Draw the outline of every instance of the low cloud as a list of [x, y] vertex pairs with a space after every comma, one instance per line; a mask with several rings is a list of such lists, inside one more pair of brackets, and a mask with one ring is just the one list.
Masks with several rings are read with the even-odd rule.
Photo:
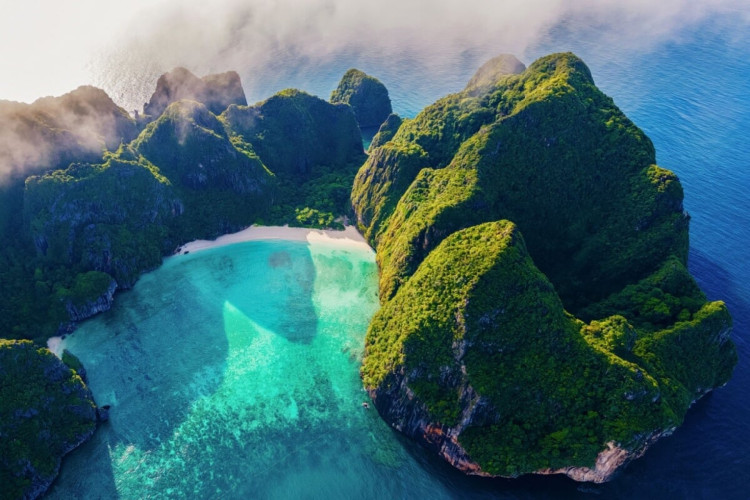
[[523, 57], [557, 26], [565, 25], [581, 32], [581, 36], [599, 37], [602, 43], [613, 43], [645, 51], [653, 44], [677, 37], [684, 28], [717, 15], [731, 15], [748, 21], [747, 0], [663, 0], [657, 3], [650, 0], [509, 0], [491, 3], [481, 0], [381, 0], [377, 2], [354, 0], [257, 0], [251, 1], [221, 0], [209, 3], [167, 1], [146, 12], [125, 29], [114, 43], [102, 51], [94, 64], [100, 84], [130, 110], [140, 109], [149, 96], [158, 75], [177, 66], [185, 66], [198, 75], [236, 69], [241, 75], [250, 102], [267, 96], [268, 92], [288, 86], [307, 87], [310, 91], [331, 90], [336, 84], [324, 79], [319, 69], [358, 65], [376, 68], [400, 66], [404, 72], [415, 73], [414, 81], [441, 77], [448, 68], [463, 64], [475, 68], [484, 60], [503, 51]]
[[132, 121], [102, 90], [91, 87], [82, 87], [60, 97], [46, 97], [29, 104], [0, 101], [0, 188], [10, 180], [41, 172], [50, 167], [63, 166], [74, 160], [94, 160], [100, 157], [104, 148], [115, 149], [121, 141], [129, 141], [135, 136], [136, 128]]

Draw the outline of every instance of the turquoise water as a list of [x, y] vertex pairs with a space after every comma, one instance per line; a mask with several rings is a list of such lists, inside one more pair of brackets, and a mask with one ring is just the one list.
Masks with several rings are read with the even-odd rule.
[[[685, 189], [685, 205], [692, 215], [690, 268], [710, 299], [725, 299], [735, 321], [734, 339], [741, 357], [730, 384], [698, 402], [674, 435], [659, 442], [608, 485], [582, 485], [560, 478], [524, 478], [514, 481], [466, 478], [389, 430], [372, 411], [364, 411], [357, 371], [365, 325], [376, 306], [373, 256], [350, 251], [340, 264], [355, 270], [328, 294], [321, 291], [338, 273], [333, 251], [299, 243], [242, 244], [170, 260], [160, 269], [142, 278], [134, 290], [119, 295], [113, 311], [86, 323], [66, 342], [85, 362], [99, 403], [116, 403], [111, 422], [86, 445], [66, 459], [52, 498], [166, 497], [331, 498], [691, 498], [746, 499], [750, 457], [750, 336], [750, 97], [750, 52], [746, 26], [737, 15], [718, 17], [679, 33], [677, 37], [639, 51], [606, 42], [590, 29], [566, 25], [552, 31], [546, 41], [519, 56], [527, 63], [548, 52], [572, 50], [585, 59], [599, 85], [654, 142], [660, 164], [677, 172]], [[457, 47], [438, 72], [426, 73], [403, 61], [387, 61], [375, 54], [360, 54], [356, 60], [340, 60], [313, 76], [323, 83], [307, 90], [325, 97], [348, 67], [360, 66], [388, 85], [396, 112], [409, 117], [447, 92], [460, 90], [478, 65]], [[291, 258], [291, 267], [278, 266], [275, 280], [264, 264], [282, 246]], [[265, 96], [296, 82], [274, 83], [260, 93]], [[301, 324], [296, 324], [283, 302], [300, 314]], [[349, 322], [328, 330], [327, 320]], [[247, 336], [228, 332], [227, 325], [234, 325]], [[286, 287], [299, 279], [307, 288]], [[283, 294], [270, 298], [268, 289], [279, 289]], [[324, 261], [330, 263], [326, 275], [319, 270]]]
[[133, 290], [120, 295], [112, 311], [85, 323], [63, 343], [84, 362], [97, 403], [112, 405], [110, 422], [101, 427], [94, 440], [69, 457], [51, 495], [55, 498], [142, 498], [146, 497], [233, 498], [301, 498], [319, 494], [334, 498], [400, 496], [399, 483], [391, 479], [408, 473], [429, 492], [429, 477], [407, 466], [409, 454], [375, 412], [360, 406], [366, 399], [358, 374], [367, 322], [378, 307], [374, 254], [367, 250], [316, 243], [275, 241], [242, 243], [168, 259], [160, 269], [142, 277]]

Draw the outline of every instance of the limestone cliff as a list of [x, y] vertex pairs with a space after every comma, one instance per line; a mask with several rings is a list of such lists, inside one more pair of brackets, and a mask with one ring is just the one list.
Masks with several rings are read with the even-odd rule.
[[96, 427], [96, 407], [89, 390], [75, 371], [68, 367], [45, 348], [40, 348], [28, 341], [11, 341], [0, 339], [0, 458], [0, 480], [2, 498], [36, 498], [43, 494], [57, 475], [62, 457], [91, 437]]
[[361, 128], [379, 127], [392, 112], [391, 104], [387, 89], [379, 80], [356, 69], [350, 69], [343, 76], [337, 88], [333, 91], [330, 99], [331, 103], [341, 103], [350, 105], [353, 109], [358, 123]]
[[356, 177], [352, 199], [359, 222], [378, 254], [381, 307], [368, 328], [362, 378], [378, 410], [388, 423], [434, 450], [455, 466], [471, 474], [513, 477], [528, 473], [561, 473], [582, 481], [605, 481], [653, 442], [679, 425], [693, 401], [728, 380], [738, 357], [729, 336], [732, 321], [723, 302], [708, 302], [686, 269], [688, 220], [682, 208], [682, 189], [676, 175], [655, 165], [653, 145], [595, 86], [587, 66], [573, 54], [556, 54], [541, 58], [520, 74], [508, 74], [500, 58], [479, 72], [463, 92], [443, 98], [398, 128], [392, 138], [374, 149]]
[[171, 103], [181, 100], [192, 100], [202, 103], [213, 113], [218, 115], [231, 104], [246, 105], [247, 103], [239, 75], [234, 71], [218, 74], [214, 74], [199, 78], [185, 68], [178, 67], [169, 72], [162, 75], [157, 81], [156, 88], [148, 103], [144, 104], [143, 113], [153, 119], [158, 118]]

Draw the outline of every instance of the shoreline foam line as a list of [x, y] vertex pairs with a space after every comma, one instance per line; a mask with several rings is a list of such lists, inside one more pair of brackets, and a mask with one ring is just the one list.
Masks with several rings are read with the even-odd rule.
[[187, 253], [192, 253], [211, 248], [219, 247], [247, 241], [273, 240], [275, 239], [297, 241], [306, 241], [310, 243], [331, 243], [363, 249], [371, 249], [362, 235], [358, 232], [354, 226], [348, 226], [343, 230], [327, 230], [281, 226], [260, 226], [252, 225], [238, 232], [220, 236], [214, 240], [194, 240], [179, 247], [173, 256], [183, 255]]

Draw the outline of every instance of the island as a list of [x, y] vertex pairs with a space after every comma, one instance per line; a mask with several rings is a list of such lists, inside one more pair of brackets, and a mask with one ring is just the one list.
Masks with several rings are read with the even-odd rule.
[[358, 221], [378, 255], [381, 305], [368, 330], [362, 377], [379, 413], [395, 428], [425, 445], [465, 472], [485, 476], [516, 477], [523, 474], [564, 474], [578, 481], [604, 482], [661, 436], [672, 434], [696, 399], [728, 381], [738, 357], [730, 339], [731, 319], [723, 302], [708, 302], [687, 271], [689, 215], [683, 210], [683, 191], [675, 174], [656, 165], [653, 144], [595, 85], [587, 65], [571, 53], [543, 56], [526, 69], [510, 56], [497, 57], [481, 68], [464, 91], [442, 98], [411, 120], [405, 120], [391, 140], [373, 150], [356, 177], [351, 197]]
[[[687, 270], [689, 215], [683, 210], [683, 192], [677, 175], [656, 165], [653, 143], [596, 86], [587, 65], [572, 53], [547, 55], [527, 67], [511, 55], [500, 55], [482, 66], [463, 91], [444, 97], [411, 119], [393, 114], [385, 85], [358, 70], [348, 70], [329, 102], [292, 88], [248, 106], [236, 72], [199, 78], [181, 67], [161, 77], [142, 114], [131, 117], [93, 86], [28, 105], [0, 102], [0, 120], [24, 132], [7, 140], [18, 147], [0, 154], [10, 173], [0, 185], [0, 322], [1, 386], [23, 397], [3, 398], [1, 476], [14, 486], [13, 497], [36, 497], [53, 480], [61, 457], [93, 433], [98, 410], [85, 385], [83, 367], [69, 356], [59, 363], [43, 345], [50, 336], [70, 333], [80, 321], [107, 310], [117, 295], [192, 240], [207, 240], [257, 224], [341, 229], [345, 220], [354, 220], [378, 256], [380, 309], [368, 327], [361, 377], [375, 408], [387, 423], [470, 475], [514, 477], [526, 474], [564, 474], [578, 481], [604, 482], [658, 439], [673, 432], [695, 400], [727, 382], [737, 361], [728, 310], [721, 301], [708, 301]], [[366, 155], [360, 128], [379, 127]], [[59, 443], [37, 458], [39, 435]], [[58, 398], [49, 376], [59, 383], [66, 398]], [[45, 155], [29, 155], [31, 140]]]

